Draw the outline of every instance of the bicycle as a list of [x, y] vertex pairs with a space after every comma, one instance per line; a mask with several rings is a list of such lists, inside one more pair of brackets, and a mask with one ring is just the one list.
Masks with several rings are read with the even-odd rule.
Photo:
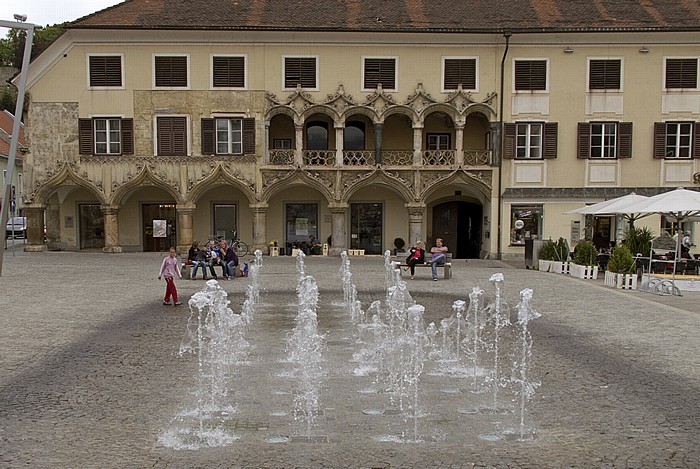
[[249, 250], [248, 245], [244, 242], [239, 240], [236, 231], [233, 231], [233, 236], [231, 241], [231, 245], [236, 253], [238, 257], [244, 257], [248, 254]]

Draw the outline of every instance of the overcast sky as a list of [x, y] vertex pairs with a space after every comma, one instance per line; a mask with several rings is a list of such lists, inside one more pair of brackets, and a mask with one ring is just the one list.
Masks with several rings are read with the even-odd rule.
[[[43, 26], [75, 20], [79, 18], [111, 6], [122, 2], [124, 0], [0, 0], [0, 20], [10, 21], [14, 21], [14, 14], [24, 14], [28, 17], [27, 22], [32, 23], [38, 26]], [[0, 36], [4, 37], [7, 32], [0, 29]]]

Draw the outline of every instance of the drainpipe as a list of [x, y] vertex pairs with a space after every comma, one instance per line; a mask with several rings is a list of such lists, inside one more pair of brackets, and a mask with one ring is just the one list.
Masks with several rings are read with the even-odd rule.
[[503, 113], [504, 115], [504, 83], [505, 79], [504, 75], [505, 63], [509, 47], [509, 41], [512, 34], [510, 30], [506, 30], [502, 33], [505, 39], [505, 48], [502, 59], [501, 64], [500, 97], [499, 102], [499, 135], [500, 147], [498, 153], [498, 182], [497, 187], [498, 199], [497, 222], [497, 259], [502, 260], [502, 175], [502, 166], [504, 150]]

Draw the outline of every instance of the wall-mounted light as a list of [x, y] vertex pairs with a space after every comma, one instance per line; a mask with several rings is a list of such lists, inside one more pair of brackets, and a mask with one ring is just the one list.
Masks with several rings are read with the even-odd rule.
[[14, 19], [19, 22], [26, 22], [27, 20], [27, 15], [25, 14], [14, 14]]
[[574, 52], [574, 51], [571, 47], [567, 47], [562, 51], [565, 53], [569, 54]]
[[645, 54], [649, 52], [650, 52], [650, 48], [649, 50], [646, 46], [643, 46], [639, 51], [640, 53], [644, 53]]

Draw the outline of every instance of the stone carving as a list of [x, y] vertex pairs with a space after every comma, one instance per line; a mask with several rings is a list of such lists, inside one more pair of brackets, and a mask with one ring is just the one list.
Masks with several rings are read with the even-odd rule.
[[696, 184], [700, 184], [700, 172], [695, 172], [693, 176], [693, 182]]
[[374, 109], [377, 114], [381, 114], [386, 109], [397, 104], [394, 100], [393, 96], [385, 92], [380, 84], [379, 84], [373, 94], [368, 96], [364, 105]]
[[266, 171], [261, 171], [262, 181], [262, 193], [266, 190], [271, 186], [279, 181], [287, 179], [292, 176], [292, 174], [297, 170], [289, 171], [291, 170], [284, 171], [276, 170], [270, 171]]
[[421, 172], [420, 177], [420, 195], [422, 199], [425, 196], [428, 190], [432, 187], [448, 178], [456, 172], [454, 171], [430, 171], [428, 172]]
[[492, 171], [484, 170], [480, 171], [463, 171], [469, 177], [476, 180], [489, 188], [493, 187], [492, 186], [492, 178], [493, 174]]
[[312, 171], [304, 170], [303, 172], [310, 178], [315, 179], [328, 188], [331, 193], [335, 193], [336, 170], [326, 171]]
[[425, 92], [424, 88], [422, 83], [418, 83], [418, 85], [415, 91], [412, 95], [408, 96], [405, 102], [405, 105], [415, 110], [419, 113], [428, 106], [437, 102], [431, 95]]
[[346, 95], [342, 84], [340, 84], [338, 90], [335, 94], [328, 94], [327, 99], [323, 104], [328, 106], [334, 109], [338, 114], [342, 114], [345, 110], [352, 106], [356, 106], [359, 104], [355, 102], [351, 95]]

